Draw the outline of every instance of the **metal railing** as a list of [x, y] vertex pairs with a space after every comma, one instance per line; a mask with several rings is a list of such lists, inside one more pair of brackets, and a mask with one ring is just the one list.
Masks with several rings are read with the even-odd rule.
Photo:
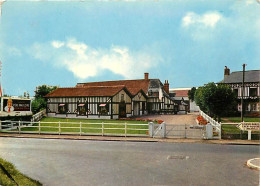
[[119, 123], [95, 123], [73, 122], [43, 122], [37, 121], [39, 122], [27, 121], [1, 121], [1, 127], [2, 131], [12, 133], [23, 133], [46, 134], [59, 134], [59, 135], [63, 134], [86, 135], [119, 136], [148, 136], [149, 129], [148, 128], [148, 124], [141, 124]]
[[199, 111], [200, 115], [212, 125], [214, 130], [216, 131], [214, 132], [218, 132], [218, 139], [221, 139], [221, 121], [220, 123], [216, 121], [205, 113], [199, 109]]

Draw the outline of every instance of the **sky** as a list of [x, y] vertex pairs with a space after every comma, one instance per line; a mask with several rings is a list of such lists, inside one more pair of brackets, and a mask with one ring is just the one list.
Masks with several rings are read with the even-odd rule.
[[35, 88], [40, 85], [57, 85], [61, 87], [72, 87], [81, 82], [87, 82], [132, 79], [143, 79], [145, 72], [149, 72], [149, 78], [158, 78], [163, 82], [168, 79], [171, 88], [202, 86], [209, 82], [218, 82], [223, 79], [225, 66], [229, 67], [231, 71], [241, 71], [243, 63], [247, 64], [246, 70], [253, 70], [260, 69], [260, 2], [256, 0], [210, 0], [134, 1], [44, 1], [17, 1], [7, 0], [2, 5], [2, 14], [0, 18], [0, 59], [2, 63], [1, 84], [5, 94], [19, 96], [28, 91], [33, 97]]

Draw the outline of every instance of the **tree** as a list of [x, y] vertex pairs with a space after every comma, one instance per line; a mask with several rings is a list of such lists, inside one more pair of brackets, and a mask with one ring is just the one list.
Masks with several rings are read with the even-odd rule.
[[36, 89], [35, 94], [35, 98], [42, 98], [49, 93], [57, 88], [57, 86], [53, 86], [41, 85], [43, 86], [38, 86]]
[[195, 101], [198, 106], [205, 112], [216, 119], [217, 117], [219, 122], [220, 121], [222, 116], [226, 115], [227, 114], [233, 110], [236, 103], [236, 97], [231, 88], [227, 85], [225, 85], [221, 84], [217, 86], [215, 83], [208, 83], [208, 84], [204, 86], [199, 88], [195, 93]]
[[57, 86], [53, 86], [41, 85], [43, 86], [38, 86], [36, 89], [35, 94], [35, 98], [32, 102], [32, 112], [35, 113], [39, 112], [41, 110], [46, 108], [47, 103], [44, 97], [45, 96], [49, 93], [56, 89], [57, 88], [58, 88]]
[[196, 87], [192, 87], [192, 89], [188, 91], [188, 98], [192, 101], [194, 101], [195, 91], [196, 91]]

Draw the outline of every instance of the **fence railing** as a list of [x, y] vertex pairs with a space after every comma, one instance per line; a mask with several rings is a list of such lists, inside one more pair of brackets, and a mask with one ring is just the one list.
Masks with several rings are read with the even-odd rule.
[[149, 131], [148, 124], [141, 124], [119, 123], [95, 123], [73, 122], [43, 122], [37, 121], [39, 122], [27, 121], [2, 121], [0, 126], [3, 131], [11, 133], [25, 133], [48, 134], [59, 134], [59, 135], [63, 134], [86, 135], [100, 135], [105, 136], [103, 135], [116, 136], [148, 136]]
[[46, 113], [46, 109], [45, 109], [41, 111], [32, 116], [32, 120], [31, 118], [32, 122], [36, 122], [41, 120]]
[[199, 109], [199, 112], [201, 116], [205, 119], [212, 125], [214, 130], [213, 131], [213, 132], [217, 132], [218, 134], [218, 139], [221, 139], [221, 121], [220, 123], [216, 121], [205, 113]]

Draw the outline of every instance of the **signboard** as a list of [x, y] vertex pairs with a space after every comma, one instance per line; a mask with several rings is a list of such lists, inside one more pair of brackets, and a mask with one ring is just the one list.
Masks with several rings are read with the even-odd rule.
[[31, 100], [14, 99], [8, 98], [10, 99], [3, 99], [3, 111], [7, 112], [20, 111], [30, 111], [30, 104]]
[[255, 131], [260, 131], [260, 122], [243, 122], [237, 125], [237, 127], [241, 130], [250, 131], [248, 130]]

